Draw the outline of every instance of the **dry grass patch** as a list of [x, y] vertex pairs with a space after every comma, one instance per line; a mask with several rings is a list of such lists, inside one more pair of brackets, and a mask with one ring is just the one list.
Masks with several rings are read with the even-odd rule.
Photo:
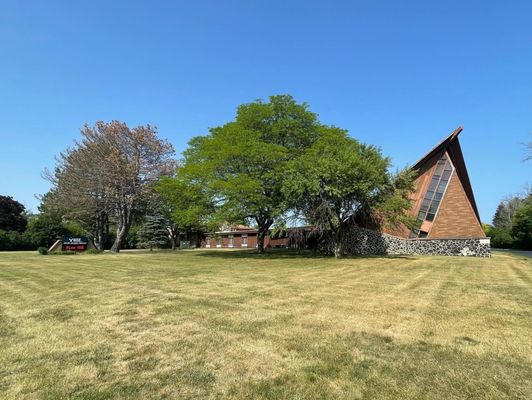
[[490, 259], [432, 257], [379, 257], [336, 260], [278, 252], [261, 256], [249, 252], [186, 251], [171, 253], [133, 253], [67, 256], [43, 256], [27, 253], [0, 253], [0, 399], [92, 399], [231, 398], [293, 399], [420, 398], [471, 399], [532, 398], [532, 350], [531, 346], [532, 260], [501, 253]]

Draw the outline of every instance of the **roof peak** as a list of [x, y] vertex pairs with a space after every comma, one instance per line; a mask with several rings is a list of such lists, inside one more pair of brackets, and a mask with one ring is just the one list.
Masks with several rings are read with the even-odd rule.
[[463, 130], [463, 126], [459, 126], [449, 135], [434, 147], [420, 159], [415, 163], [412, 169], [418, 169], [422, 164], [433, 156], [442, 149], [447, 147], [450, 143], [454, 141]]

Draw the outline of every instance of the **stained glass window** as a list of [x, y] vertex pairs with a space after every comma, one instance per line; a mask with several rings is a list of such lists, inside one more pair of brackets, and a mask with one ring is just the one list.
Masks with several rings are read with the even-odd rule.
[[[419, 210], [417, 219], [421, 222], [426, 221], [433, 221], [437, 212], [444, 193], [448, 185], [453, 169], [453, 168], [446, 155], [443, 155], [438, 162], [434, 173]], [[414, 229], [411, 233], [410, 237], [426, 237], [429, 232], [423, 232], [418, 229]]]

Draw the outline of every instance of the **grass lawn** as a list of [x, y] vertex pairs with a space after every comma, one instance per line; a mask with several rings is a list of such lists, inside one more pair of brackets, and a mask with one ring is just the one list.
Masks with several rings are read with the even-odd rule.
[[274, 253], [262, 256], [247, 252], [185, 251], [170, 253], [133, 252], [110, 255], [41, 256], [35, 253], [0, 253], [0, 399], [106, 399], [110, 398], [157, 399], [263, 399], [399, 399], [403, 398], [468, 399], [532, 398], [532, 259], [499, 253], [490, 259], [433, 257], [363, 258], [341, 259], [303, 257], [288, 253]]

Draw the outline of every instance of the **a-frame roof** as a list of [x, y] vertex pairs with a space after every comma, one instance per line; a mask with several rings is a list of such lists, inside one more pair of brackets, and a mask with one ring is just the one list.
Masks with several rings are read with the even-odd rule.
[[436, 157], [441, 157], [446, 152], [447, 152], [456, 170], [457, 175], [459, 178], [468, 199], [480, 224], [480, 218], [467, 170], [458, 138], [463, 129], [462, 127], [458, 127], [446, 138], [432, 149], [415, 164], [411, 169], [418, 170], [422, 169], [425, 165]]

